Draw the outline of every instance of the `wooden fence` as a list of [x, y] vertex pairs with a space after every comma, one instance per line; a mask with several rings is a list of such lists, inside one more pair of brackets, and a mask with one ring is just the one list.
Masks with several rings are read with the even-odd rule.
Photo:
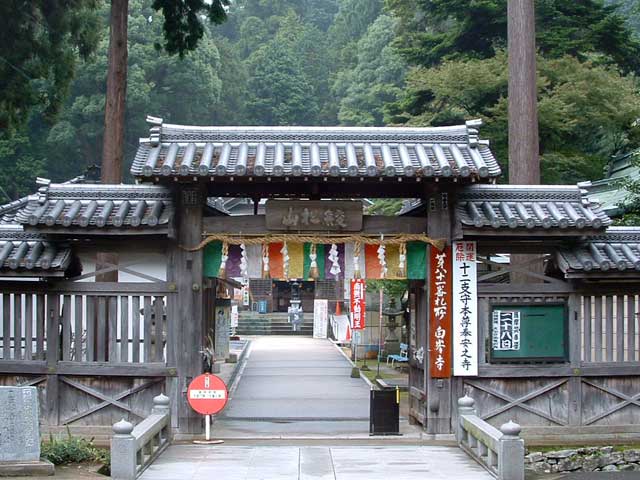
[[136, 421], [147, 416], [152, 404], [151, 399], [160, 392], [174, 388], [175, 367], [167, 360], [175, 357], [172, 343], [167, 341], [171, 319], [166, 316], [167, 304], [173, 292], [165, 282], [138, 283], [64, 282], [49, 285], [38, 282], [1, 282], [0, 287], [0, 306], [2, 313], [0, 328], [0, 385], [38, 385], [41, 398], [41, 421], [48, 426], [104, 426], [106, 433], [114, 422], [123, 417]]
[[[533, 283], [513, 284], [503, 280], [511, 267], [503, 266], [496, 271], [479, 276], [479, 376], [471, 378], [457, 377], [453, 395], [462, 396], [466, 394], [475, 398], [479, 416], [497, 427], [511, 419], [523, 426], [524, 435], [528, 438], [556, 442], [568, 436], [576, 438], [592, 435], [600, 439], [640, 432], [640, 355], [638, 339], [639, 328], [638, 321], [640, 285], [573, 284], [546, 276]], [[498, 304], [521, 305], [565, 302], [568, 307], [568, 360], [564, 362], [544, 363], [538, 362], [510, 364], [490, 362], [488, 354], [490, 334], [489, 318], [491, 306]], [[486, 282], [491, 279], [501, 278], [502, 283]]]

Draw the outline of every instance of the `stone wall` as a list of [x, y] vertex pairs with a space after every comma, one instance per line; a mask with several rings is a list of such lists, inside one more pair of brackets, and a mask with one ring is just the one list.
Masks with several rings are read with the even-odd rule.
[[532, 451], [525, 456], [525, 469], [540, 473], [552, 473], [582, 471], [586, 472], [599, 471], [640, 471], [640, 449], [615, 450], [611, 445], [603, 447], [587, 447], [546, 452]]

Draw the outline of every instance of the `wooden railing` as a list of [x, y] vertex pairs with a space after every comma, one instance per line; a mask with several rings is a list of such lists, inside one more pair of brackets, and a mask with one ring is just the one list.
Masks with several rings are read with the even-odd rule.
[[500, 431], [477, 416], [474, 406], [475, 401], [467, 396], [458, 399], [458, 424], [456, 434], [459, 447], [482, 465], [493, 475], [500, 480], [524, 480], [524, 441], [519, 437], [520, 431], [520, 426], [511, 421], [501, 426]]
[[171, 439], [171, 427], [169, 398], [161, 394], [153, 398], [153, 405], [152, 413], [135, 427], [129, 422], [123, 419], [112, 426], [114, 434], [111, 441], [111, 478], [118, 480], [134, 480], [169, 446]]

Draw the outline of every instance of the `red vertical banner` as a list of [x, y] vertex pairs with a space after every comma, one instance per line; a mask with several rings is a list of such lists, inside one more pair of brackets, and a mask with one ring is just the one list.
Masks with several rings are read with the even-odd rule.
[[451, 313], [452, 294], [451, 247], [447, 246], [444, 250], [440, 251], [433, 247], [430, 248], [429, 284], [430, 292], [429, 322], [430, 364], [430, 372], [431, 378], [449, 378], [451, 374], [452, 318]]
[[352, 279], [350, 284], [351, 312], [351, 324], [353, 330], [361, 330], [365, 328], [365, 317], [366, 307], [365, 303], [366, 291], [366, 284], [364, 279]]

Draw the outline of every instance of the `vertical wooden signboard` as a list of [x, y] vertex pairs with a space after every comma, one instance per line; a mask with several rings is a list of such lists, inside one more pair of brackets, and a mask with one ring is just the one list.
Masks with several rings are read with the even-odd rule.
[[462, 241], [453, 243], [453, 287], [453, 376], [478, 376], [478, 328], [477, 293], [476, 242]]
[[430, 251], [429, 279], [430, 285], [430, 309], [429, 340], [431, 353], [429, 366], [431, 378], [451, 378], [451, 352], [452, 336], [451, 313], [451, 290], [452, 286], [451, 275], [451, 247], [447, 246], [444, 250], [440, 251], [432, 247]]

